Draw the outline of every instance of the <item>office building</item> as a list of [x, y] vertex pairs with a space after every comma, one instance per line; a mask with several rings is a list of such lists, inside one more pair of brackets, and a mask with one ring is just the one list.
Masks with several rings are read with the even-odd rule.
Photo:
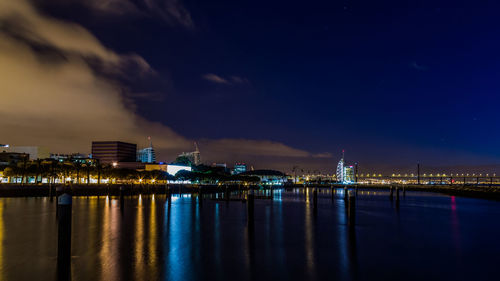
[[119, 141], [92, 141], [92, 159], [98, 159], [101, 164], [109, 164], [121, 162], [136, 162], [137, 146], [138, 145]]
[[148, 137], [148, 140], [150, 140], [150, 146], [143, 149], [140, 149], [137, 153], [137, 160], [138, 162], [147, 163], [155, 163], [156, 161], [156, 156], [155, 151], [153, 147], [152, 142], [150, 137]]
[[336, 176], [337, 182], [344, 184], [354, 183], [355, 182], [355, 178], [354, 173], [355, 173], [354, 168], [353, 166], [348, 166], [345, 164], [344, 157], [344, 151], [342, 151], [342, 157], [338, 163], [336, 172]]

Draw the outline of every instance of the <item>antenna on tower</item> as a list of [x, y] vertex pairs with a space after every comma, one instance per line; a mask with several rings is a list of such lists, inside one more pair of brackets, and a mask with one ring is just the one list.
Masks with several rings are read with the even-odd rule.
[[199, 152], [199, 148], [198, 147], [197, 142], [194, 142], [195, 150], [197, 152]]
[[345, 151], [343, 148], [342, 153], [342, 158], [343, 160], [345, 155]]
[[150, 141], [150, 147], [152, 147], [152, 143], [151, 136], [148, 136], [148, 140]]

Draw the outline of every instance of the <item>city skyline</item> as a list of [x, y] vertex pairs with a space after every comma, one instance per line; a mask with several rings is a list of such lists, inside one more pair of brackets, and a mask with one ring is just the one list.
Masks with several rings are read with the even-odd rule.
[[[91, 140], [119, 140], [141, 144], [146, 136], [153, 136], [157, 159], [172, 159], [182, 151], [190, 151], [195, 140], [208, 162], [244, 162], [268, 168], [289, 171], [297, 164], [307, 170], [334, 171], [342, 149], [347, 150], [349, 162], [359, 162], [362, 170], [411, 170], [418, 163], [441, 170], [497, 171], [500, 164], [499, 135], [494, 129], [499, 120], [495, 113], [498, 87], [494, 76], [498, 44], [495, 40], [496, 4], [466, 1], [451, 7], [440, 1], [426, 2], [420, 5], [393, 1], [361, 4], [349, 1], [315, 2], [306, 7], [293, 2], [264, 3], [244, 1], [236, 5], [228, 1], [195, 4], [185, 1], [107, 1], [108, 5], [99, 5], [97, 1], [0, 1], [0, 34], [0, 72], [5, 82], [0, 85], [2, 104], [0, 111], [0, 127], [3, 143], [46, 146], [55, 153], [89, 152]], [[474, 58], [464, 55], [476, 53]]]

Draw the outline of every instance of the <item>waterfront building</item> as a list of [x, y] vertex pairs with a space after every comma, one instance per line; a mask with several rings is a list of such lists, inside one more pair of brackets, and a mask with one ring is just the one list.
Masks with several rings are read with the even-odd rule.
[[355, 173], [353, 165], [347, 166], [344, 165], [344, 176], [343, 183], [354, 183], [355, 181], [354, 173]]
[[158, 170], [166, 172], [168, 172], [168, 165], [163, 163], [159, 163], [157, 164], [155, 163], [151, 164], [147, 163], [149, 164], [145, 164], [145, 170], [148, 171], [153, 171]]
[[344, 182], [344, 158], [342, 155], [342, 157], [338, 163], [337, 166], [336, 172], [336, 176], [337, 182], [342, 183]]
[[336, 176], [337, 182], [344, 184], [354, 183], [355, 181], [355, 177], [354, 172], [355, 174], [354, 167], [352, 166], [348, 166], [345, 164], [344, 157], [344, 151], [342, 151], [342, 157], [338, 163], [337, 165]]
[[50, 159], [56, 160], [62, 162], [68, 160], [84, 159], [88, 159], [89, 157], [89, 155], [79, 153], [67, 154], [57, 154], [53, 153], [51, 154], [50, 155]]
[[189, 166], [179, 165], [172, 164], [168, 164], [167, 167], [167, 173], [173, 176], [175, 176], [179, 171], [183, 170], [191, 172], [192, 170], [193, 169]]
[[261, 183], [263, 184], [272, 185], [281, 185], [287, 182], [287, 176], [283, 173], [279, 171], [273, 170], [250, 170], [252, 171], [247, 171], [240, 174], [240, 175], [249, 176], [254, 176], [259, 178]]
[[237, 175], [235, 174], [238, 174], [243, 173], [247, 171], [247, 165], [244, 163], [237, 163], [234, 165], [233, 174]]
[[21, 153], [28, 154], [29, 156], [29, 160], [45, 159], [50, 158], [50, 153], [48, 148], [39, 146], [14, 146], [4, 145], [4, 146], [0, 148], [0, 150], [5, 151], [3, 152]]
[[135, 144], [118, 141], [92, 141], [92, 158], [97, 159], [104, 164], [112, 164], [120, 162], [136, 162], [137, 145]]
[[156, 156], [155, 151], [153, 147], [152, 142], [150, 137], [147, 138], [150, 140], [150, 146], [140, 150], [137, 153], [137, 160], [138, 162], [147, 163], [155, 163], [156, 161]]

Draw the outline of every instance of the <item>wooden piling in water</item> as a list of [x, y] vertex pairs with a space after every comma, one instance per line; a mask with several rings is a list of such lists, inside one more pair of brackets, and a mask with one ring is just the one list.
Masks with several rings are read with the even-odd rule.
[[313, 193], [313, 206], [316, 211], [317, 208], [317, 188], [314, 188]]
[[64, 193], [58, 197], [57, 203], [58, 215], [58, 228], [57, 271], [57, 280], [70, 280], [71, 266], [71, 229], [72, 207], [72, 198], [70, 194]]
[[251, 189], [248, 193], [247, 198], [247, 219], [248, 225], [249, 227], [253, 227], [254, 221], [254, 195], [252, 190]]
[[123, 209], [124, 201], [124, 188], [125, 187], [121, 186], [119, 188], [119, 196], [120, 204], [120, 208]]
[[225, 191], [224, 196], [226, 201], [229, 201], [230, 199], [230, 194], [227, 184], [225, 187]]
[[203, 190], [201, 185], [200, 184], [198, 191], [198, 203], [201, 207], [203, 204]]
[[349, 227], [354, 227], [355, 223], [355, 206], [356, 202], [355, 199], [355, 195], [353, 191], [349, 191], [348, 194], [348, 223]]
[[390, 196], [389, 194], [390, 200], [393, 200], [393, 186], [390, 186]]

